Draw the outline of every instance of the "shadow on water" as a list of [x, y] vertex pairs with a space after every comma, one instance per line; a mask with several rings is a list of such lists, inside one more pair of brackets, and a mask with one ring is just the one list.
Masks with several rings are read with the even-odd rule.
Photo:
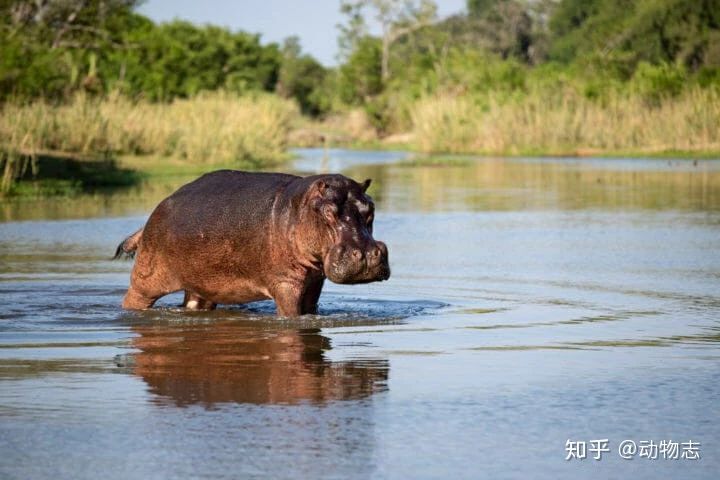
[[90, 193], [99, 190], [137, 185], [142, 180], [142, 175], [134, 170], [120, 167], [115, 159], [111, 157], [90, 160], [57, 154], [41, 154], [32, 159], [28, 159], [22, 164], [26, 166], [16, 173], [15, 181], [10, 190], [10, 196], [29, 197], [63, 195], [75, 195], [81, 193]]

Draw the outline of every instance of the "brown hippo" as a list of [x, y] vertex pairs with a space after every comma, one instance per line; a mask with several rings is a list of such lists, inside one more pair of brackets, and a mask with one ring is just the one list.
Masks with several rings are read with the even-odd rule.
[[116, 258], [124, 254], [137, 254], [129, 288], [122, 304], [125, 309], [149, 309], [158, 298], [175, 291], [185, 290], [185, 307], [192, 309], [213, 309], [217, 303], [231, 304], [274, 298], [279, 316], [290, 316], [315, 313], [325, 277], [339, 284], [352, 284], [386, 280], [390, 275], [387, 246], [372, 238], [374, 204], [366, 192], [370, 179], [361, 184], [339, 174], [302, 177], [285, 174], [219, 170], [205, 175], [179, 189], [158, 205], [143, 228], [126, 239], [117, 247]]

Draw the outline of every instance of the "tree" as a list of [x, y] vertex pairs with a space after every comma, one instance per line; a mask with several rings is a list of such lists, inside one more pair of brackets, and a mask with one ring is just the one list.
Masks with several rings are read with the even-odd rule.
[[537, 61], [537, 51], [533, 52], [532, 47], [538, 36], [538, 27], [542, 27], [542, 18], [538, 13], [538, 9], [546, 4], [547, 0], [467, 0], [468, 15], [466, 19], [468, 29], [474, 32], [478, 38], [477, 44], [505, 58], [513, 56], [526, 62]]
[[340, 97], [345, 102], [351, 104], [359, 104], [368, 103], [376, 95], [382, 92], [383, 85], [380, 68], [381, 50], [380, 40], [370, 36], [365, 36], [357, 41], [354, 51], [344, 64], [340, 67], [339, 80]]
[[73, 89], [81, 88], [93, 92], [101, 91], [103, 87], [100, 76], [107, 52], [129, 48], [122, 39], [130, 21], [137, 15], [132, 12], [138, 0], [68, 0], [60, 1], [38, 0], [0, 0], [0, 99], [14, 96], [25, 97], [44, 96], [48, 98], [60, 98]]
[[118, 30], [113, 28], [118, 19], [125, 19], [138, 4], [140, 0], [67, 0], [61, 1], [39, 0], [25, 0], [11, 1], [5, 0], [0, 3], [0, 11], [10, 26], [10, 37], [20, 34], [26, 37], [32, 37], [47, 44], [53, 49], [64, 48], [87, 48], [107, 46], [117, 42]]
[[358, 40], [366, 36], [368, 32], [366, 17], [368, 10], [373, 12], [375, 21], [379, 23], [382, 31], [381, 54], [381, 80], [386, 83], [390, 76], [389, 64], [390, 50], [393, 43], [412, 32], [433, 23], [436, 18], [437, 6], [432, 0], [342, 0], [341, 11], [349, 17], [348, 25], [341, 28], [341, 37], [340, 44], [342, 49], [352, 51], [356, 45]]
[[178, 96], [189, 97], [203, 90], [226, 89], [239, 92], [250, 90], [274, 91], [281, 60], [277, 44], [261, 45], [259, 36], [212, 26], [200, 27], [187, 22], [177, 21], [158, 25], [133, 10], [139, 0], [0, 0], [0, 100], [11, 97], [27, 98], [40, 97], [58, 100], [78, 89], [97, 94], [116, 89], [134, 96], [143, 96], [152, 100], [170, 100]]
[[282, 60], [276, 88], [276, 92], [283, 97], [296, 99], [303, 113], [315, 116], [322, 114], [329, 108], [329, 103], [322, 90], [324, 85], [327, 72], [323, 66], [311, 56], [303, 53], [297, 35], [285, 39], [281, 50]]
[[552, 35], [551, 58], [567, 62], [579, 57], [596, 56], [606, 61], [620, 61], [624, 63], [626, 75], [630, 75], [639, 62], [648, 62], [652, 64], [679, 63], [694, 71], [713, 62], [715, 45], [720, 36], [720, 0], [699, 0], [690, 2], [685, 0], [561, 0], [550, 21]]
[[485, 15], [491, 11], [501, 0], [467, 0], [467, 8], [469, 16], [474, 17], [480, 17]]

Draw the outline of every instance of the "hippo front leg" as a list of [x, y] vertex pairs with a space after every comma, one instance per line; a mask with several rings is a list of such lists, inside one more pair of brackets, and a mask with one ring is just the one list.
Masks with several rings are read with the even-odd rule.
[[321, 277], [311, 282], [306, 288], [302, 300], [302, 314], [318, 314], [318, 303], [324, 282], [324, 277]]
[[272, 293], [276, 305], [277, 315], [285, 317], [292, 317], [302, 315], [302, 287], [298, 285], [286, 283], [282, 283], [277, 286]]

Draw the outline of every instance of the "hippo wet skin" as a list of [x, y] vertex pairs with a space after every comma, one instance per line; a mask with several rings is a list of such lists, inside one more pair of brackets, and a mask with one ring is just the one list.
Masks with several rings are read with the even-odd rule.
[[125, 239], [117, 249], [116, 257], [136, 254], [129, 287], [122, 304], [125, 309], [146, 309], [152, 307], [157, 299], [172, 292], [185, 290], [184, 307], [191, 309], [213, 309], [218, 303], [235, 304], [273, 298], [280, 316], [292, 316], [317, 313], [317, 304], [325, 278], [340, 284], [353, 284], [387, 280], [390, 275], [387, 246], [373, 239], [374, 204], [366, 192], [371, 180], [360, 184], [344, 176], [335, 174], [304, 177], [274, 173], [256, 173], [222, 170], [207, 174], [180, 188], [157, 206], [142, 229]]

